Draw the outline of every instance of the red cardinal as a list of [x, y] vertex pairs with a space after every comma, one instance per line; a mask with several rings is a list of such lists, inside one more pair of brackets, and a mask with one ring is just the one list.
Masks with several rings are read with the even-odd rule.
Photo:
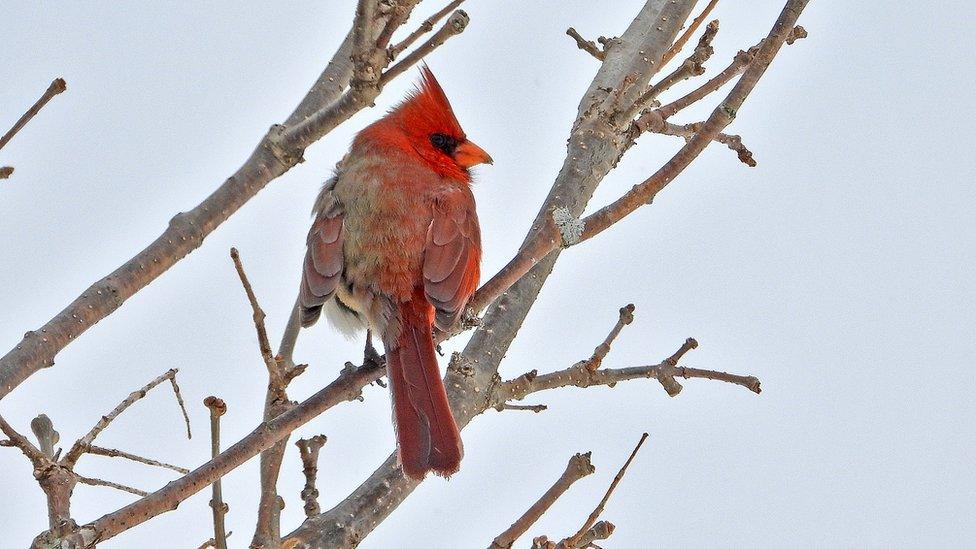
[[406, 476], [420, 480], [430, 471], [445, 477], [458, 471], [463, 452], [458, 428], [452, 414], [437, 363], [432, 336], [433, 327], [446, 328], [458, 318], [479, 282], [481, 249], [480, 232], [468, 168], [493, 161], [486, 152], [466, 138], [439, 83], [425, 65], [419, 86], [388, 114], [360, 132], [331, 180], [326, 183], [314, 207], [315, 220], [308, 236], [300, 293], [301, 321], [306, 328], [318, 320], [323, 308], [332, 325], [348, 335], [367, 327], [367, 354], [373, 353], [369, 334], [379, 333], [385, 349], [397, 433], [399, 461]]

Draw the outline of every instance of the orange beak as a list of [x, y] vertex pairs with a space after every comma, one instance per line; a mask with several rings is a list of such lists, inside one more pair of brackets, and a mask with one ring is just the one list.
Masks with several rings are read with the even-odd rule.
[[458, 145], [454, 152], [454, 158], [457, 164], [465, 169], [483, 163], [492, 164], [493, 160], [484, 150], [472, 142], [466, 140]]

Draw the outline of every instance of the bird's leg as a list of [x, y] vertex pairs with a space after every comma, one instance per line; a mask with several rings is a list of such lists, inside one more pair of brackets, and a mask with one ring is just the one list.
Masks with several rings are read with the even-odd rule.
[[371, 330], [367, 329], [363, 365], [364, 368], [373, 368], [381, 366], [385, 363], [385, 361], [372, 344], [372, 335]]

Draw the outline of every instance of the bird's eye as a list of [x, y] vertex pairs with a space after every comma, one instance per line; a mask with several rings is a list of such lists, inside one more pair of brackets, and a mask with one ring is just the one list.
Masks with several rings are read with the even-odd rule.
[[452, 154], [458, 143], [454, 138], [440, 133], [435, 133], [430, 136], [431, 143], [435, 146], [434, 147], [442, 151], [446, 154]]

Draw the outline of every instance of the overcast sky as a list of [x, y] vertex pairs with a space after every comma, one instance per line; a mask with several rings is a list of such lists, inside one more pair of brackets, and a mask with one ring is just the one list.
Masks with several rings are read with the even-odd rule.
[[[527, 402], [549, 404], [544, 414], [486, 412], [463, 432], [467, 456], [452, 480], [429, 479], [361, 547], [483, 548], [548, 488], [573, 453], [590, 450], [598, 472], [575, 485], [518, 545], [541, 533], [558, 538], [576, 532], [643, 431], [651, 436], [603, 514], [619, 528], [604, 547], [676, 546], [965, 546], [976, 537], [973, 515], [976, 364], [974, 199], [972, 5], [959, 0], [920, 10], [912, 4], [814, 1], [800, 19], [811, 36], [781, 52], [731, 127], [755, 153], [759, 167], [747, 168], [720, 144], [711, 147], [652, 203], [604, 234], [564, 254], [501, 368], [504, 377], [563, 368], [589, 355], [615, 321], [618, 307], [635, 302], [637, 319], [621, 336], [605, 363], [606, 368], [656, 363], [693, 335], [701, 344], [685, 364], [759, 376], [762, 396], [732, 385], [692, 379], [674, 400], [650, 380], [533, 395]], [[354, 2], [343, 2], [127, 4], [3, 2], [0, 47], [0, 130], [5, 130], [57, 75], [69, 86], [0, 153], [0, 164], [17, 167], [0, 188], [0, 354], [160, 234], [174, 213], [192, 208], [238, 167], [270, 125], [283, 120], [313, 81], [349, 27]], [[374, 108], [362, 112], [306, 151], [306, 162], [274, 182], [206, 240], [203, 246], [58, 355], [57, 365], [32, 377], [0, 404], [3, 415], [24, 432], [37, 413], [48, 413], [68, 445], [131, 391], [176, 366], [195, 430], [188, 442], [172, 395], [160, 387], [99, 437], [102, 444], [192, 467], [210, 456], [204, 396], [216, 393], [230, 405], [222, 433], [232, 443], [259, 423], [266, 379], [247, 305], [227, 253], [238, 246], [276, 340], [295, 296], [312, 200], [355, 133], [401, 98], [417, 75], [412, 71], [387, 87]], [[559, 169], [576, 107], [598, 66], [563, 34], [570, 25], [589, 37], [622, 33], [642, 2], [512, 2], [469, 1], [470, 28], [428, 58], [469, 136], [493, 155], [496, 165], [478, 168], [476, 190], [485, 244], [483, 272], [492, 274], [511, 257]], [[325, 433], [318, 487], [326, 510], [359, 484], [394, 449], [388, 397], [384, 389], [368, 387], [364, 403], [345, 403], [297, 431], [300, 436]], [[27, 462], [17, 450], [0, 449], [3, 547], [23, 547], [47, 525], [44, 502]], [[106, 542], [103, 547], [196, 547], [213, 534], [206, 491], [165, 515]], [[722, 2], [711, 72], [766, 34], [784, 1]], [[321, 323], [303, 334], [295, 358], [312, 366], [290, 392], [300, 400], [332, 380], [344, 361], [361, 357], [360, 341], [348, 342]], [[589, 208], [599, 208], [654, 171], [682, 144], [678, 139], [646, 135], [604, 181]], [[224, 479], [232, 547], [245, 547], [253, 532], [258, 494], [256, 459]], [[101, 457], [85, 457], [78, 471], [147, 489], [158, 489], [174, 475]], [[75, 520], [88, 522], [134, 499], [109, 489], [79, 486], [72, 501]], [[302, 476], [297, 451], [291, 444], [282, 473], [283, 531], [300, 524]], [[715, 102], [676, 117], [681, 123], [701, 120]], [[428, 0], [418, 17], [441, 6]]]

